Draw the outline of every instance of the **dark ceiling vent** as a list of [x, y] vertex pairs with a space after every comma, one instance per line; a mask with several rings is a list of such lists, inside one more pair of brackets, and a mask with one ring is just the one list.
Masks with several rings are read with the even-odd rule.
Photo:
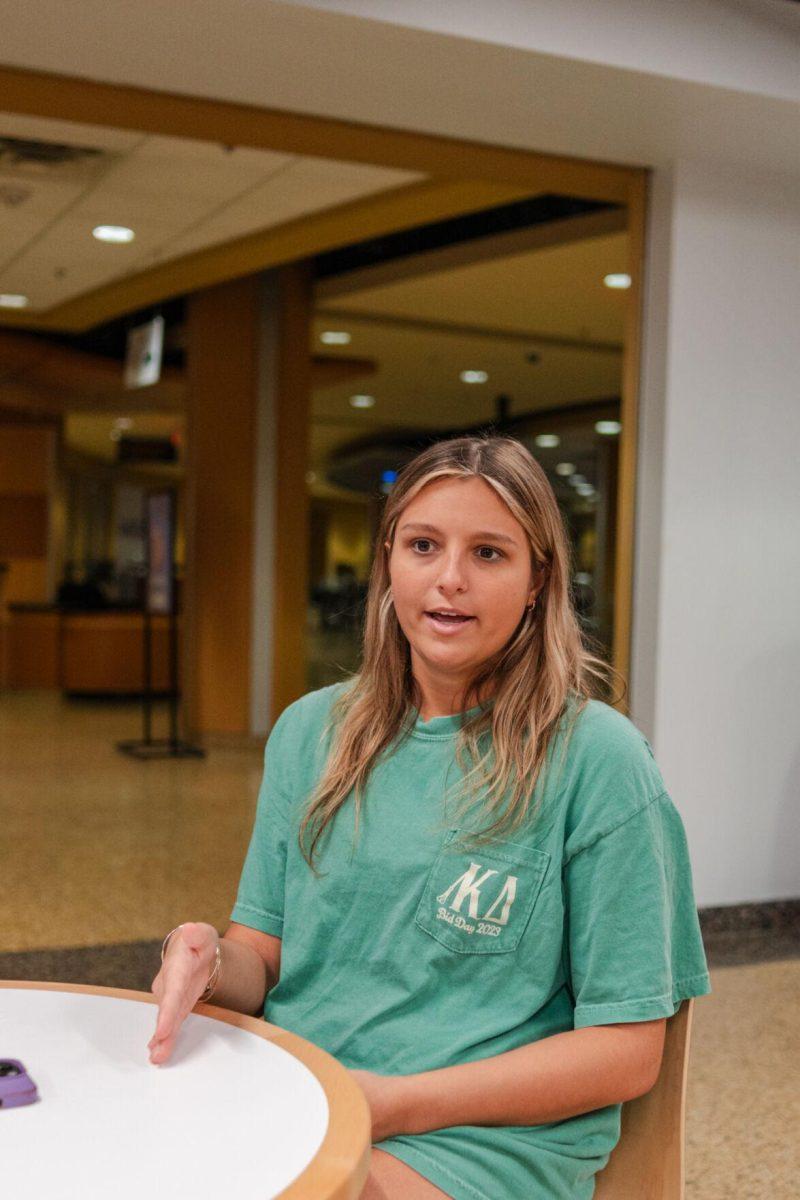
[[34, 164], [40, 166], [58, 166], [91, 157], [99, 157], [103, 153], [100, 149], [0, 136], [0, 161], [4, 165], [18, 166]]
[[4, 136], [0, 136], [0, 174], [8, 180], [25, 178], [37, 180], [54, 179], [79, 179], [94, 175], [103, 168], [110, 158], [117, 157], [101, 149]]

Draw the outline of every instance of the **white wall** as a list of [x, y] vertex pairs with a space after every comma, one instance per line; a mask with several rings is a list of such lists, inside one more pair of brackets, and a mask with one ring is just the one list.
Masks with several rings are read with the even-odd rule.
[[800, 188], [795, 177], [728, 171], [684, 159], [656, 183], [650, 249], [652, 283], [646, 318], [644, 417], [641, 445], [633, 690], [634, 718], [650, 734], [667, 784], [683, 814], [692, 850], [699, 903], [706, 906], [800, 895], [800, 582], [800, 354], [797, 329], [800, 310]]
[[226, 100], [622, 164], [664, 166], [682, 156], [757, 165], [766, 170], [800, 169], [800, 7], [774, 0], [757, 0], [652, 0], [603, 0], [553, 0], [443, 0], [439, 2], [354, 0], [346, 5], [365, 14], [351, 16], [337, 0], [320, 0], [320, 7], [255, 0], [138, 0], [134, 6], [87, 0], [58, 5], [49, 0], [0, 0], [1, 58], [6, 65]]
[[297, 7], [349, 14], [401, 26], [467, 38], [655, 74], [795, 100], [800, 99], [800, 10], [783, 0], [651, 0], [647, 3], [635, 0], [553, 0], [417, 0], [283, 0]]

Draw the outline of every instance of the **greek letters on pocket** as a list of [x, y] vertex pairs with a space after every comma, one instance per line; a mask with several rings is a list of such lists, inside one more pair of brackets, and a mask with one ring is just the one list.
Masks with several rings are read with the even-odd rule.
[[460, 953], [493, 954], [512, 951], [516, 948], [529, 921], [548, 868], [550, 856], [546, 851], [501, 839], [495, 840], [473, 851], [465, 851], [451, 846], [461, 830], [451, 828], [446, 835], [440, 852], [431, 869], [416, 914], [415, 922], [425, 932], [447, 947]]

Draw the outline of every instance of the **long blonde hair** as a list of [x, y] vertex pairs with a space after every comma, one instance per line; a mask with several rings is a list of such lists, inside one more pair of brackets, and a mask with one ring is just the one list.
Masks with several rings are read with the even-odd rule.
[[[525, 821], [550, 745], [564, 713], [577, 714], [591, 696], [602, 692], [617, 672], [586, 647], [570, 595], [570, 545], [553, 490], [542, 467], [519, 441], [504, 436], [462, 436], [435, 443], [416, 456], [399, 474], [386, 503], [376, 541], [366, 603], [361, 669], [347, 681], [332, 706], [323, 738], [335, 730], [335, 737], [323, 772], [310, 797], [299, 831], [300, 850], [315, 874], [314, 853], [325, 828], [355, 788], [356, 831], [366, 781], [375, 762], [408, 728], [408, 719], [420, 696], [411, 670], [410, 646], [395, 615], [390, 588], [389, 561], [398, 520], [403, 510], [427, 484], [446, 477], [482, 479], [491, 486], [523, 528], [529, 542], [532, 567], [544, 573], [535, 609], [526, 610], [510, 640], [475, 672], [463, 695], [488, 695], [492, 701], [461, 726], [456, 745], [456, 761], [464, 774], [460, 784], [467, 801], [458, 818], [480, 794], [490, 824], [476, 834], [479, 845], [495, 836], [512, 833]], [[510, 787], [513, 792], [504, 812], [497, 813]], [[310, 828], [312, 839], [308, 854], [304, 842]]]

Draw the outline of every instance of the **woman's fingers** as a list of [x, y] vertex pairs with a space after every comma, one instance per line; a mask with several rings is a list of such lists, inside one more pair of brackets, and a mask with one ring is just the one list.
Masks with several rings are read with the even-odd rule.
[[213, 956], [217, 934], [213, 927], [197, 923], [187, 923], [176, 930], [172, 937], [161, 969], [153, 982], [152, 989], [159, 1003], [155, 1033], [148, 1044], [151, 1062], [157, 1064], [165, 1062], [172, 1053], [180, 1026], [204, 991], [209, 972], [208, 963]]
[[171, 1036], [162, 1040], [153, 1039], [148, 1045], [149, 1053], [149, 1061], [155, 1065], [162, 1065], [170, 1056], [174, 1048], [175, 1040], [175, 1036]]
[[181, 1023], [190, 1010], [191, 1005], [187, 1005], [185, 990], [176, 988], [167, 992], [159, 1007], [154, 1038], [160, 1041], [171, 1035]]
[[172, 1051], [177, 1033], [185, 1017], [191, 1009], [191, 1004], [187, 1008], [184, 991], [176, 989], [167, 991], [159, 1006], [156, 1029], [148, 1045], [151, 1062], [165, 1062]]

